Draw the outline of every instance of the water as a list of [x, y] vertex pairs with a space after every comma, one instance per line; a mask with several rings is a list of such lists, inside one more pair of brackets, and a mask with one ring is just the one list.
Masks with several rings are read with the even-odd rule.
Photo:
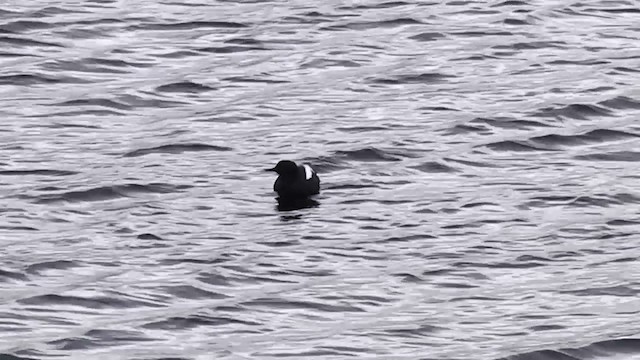
[[[0, 351], [6, 359], [346, 359], [535, 359], [640, 358], [638, 236], [640, 229], [638, 162], [640, 158], [640, 12], [637, 1], [246, 1], [70, 1], [7, 1], [0, 6], [0, 213], [0, 330]], [[311, 163], [319, 173], [323, 188], [316, 206], [279, 212], [272, 191], [274, 176], [261, 170], [284, 158]]]

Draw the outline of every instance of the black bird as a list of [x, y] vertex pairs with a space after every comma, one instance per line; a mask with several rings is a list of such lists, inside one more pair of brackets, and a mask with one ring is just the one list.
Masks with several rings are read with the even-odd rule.
[[273, 169], [267, 169], [267, 171], [274, 171], [279, 175], [275, 182], [273, 187], [274, 191], [278, 193], [279, 197], [284, 200], [303, 199], [319, 193], [320, 189], [320, 180], [316, 173], [309, 165], [305, 164], [298, 166], [293, 161], [285, 160], [281, 160]]

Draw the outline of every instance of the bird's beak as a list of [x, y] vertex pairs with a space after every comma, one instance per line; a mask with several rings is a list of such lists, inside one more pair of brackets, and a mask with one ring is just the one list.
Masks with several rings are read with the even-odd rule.
[[275, 168], [268, 168], [270, 169], [266, 169], [263, 171], [270, 172], [274, 172], [276, 171]]

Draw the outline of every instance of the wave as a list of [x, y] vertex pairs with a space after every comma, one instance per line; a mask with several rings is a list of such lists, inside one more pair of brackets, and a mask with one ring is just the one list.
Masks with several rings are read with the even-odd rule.
[[617, 7], [619, 8], [605, 8], [599, 7], [597, 8], [587, 8], [583, 10], [586, 12], [601, 12], [619, 14], [636, 14], [640, 13], [640, 9], [639, 9], [635, 7], [623, 8]]
[[338, 158], [346, 160], [352, 160], [366, 162], [374, 162], [378, 161], [385, 162], [390, 162], [401, 161], [401, 158], [396, 155], [386, 151], [372, 147], [365, 148], [354, 150], [350, 150], [336, 151], [334, 155]]
[[367, 81], [377, 84], [389, 84], [393, 85], [410, 84], [438, 83], [445, 81], [445, 80], [454, 77], [449, 75], [438, 73], [424, 73], [420, 74], [412, 74], [398, 75], [394, 77], [386, 77], [372, 78]]
[[323, 59], [315, 59], [304, 63], [299, 67], [304, 68], [323, 68], [336, 67], [351, 68], [363, 66], [355, 61], [349, 60], [327, 59], [321, 58]]
[[22, 196], [28, 198], [34, 198], [36, 203], [76, 202], [83, 202], [104, 201], [127, 197], [132, 197], [138, 194], [146, 194], [155, 193], [160, 194], [176, 192], [192, 187], [188, 185], [177, 186], [163, 183], [154, 183], [150, 184], [130, 184], [98, 187], [85, 190], [70, 191], [57, 194], [48, 194], [37, 196]]
[[442, 163], [434, 161], [430, 161], [419, 165], [413, 166], [411, 168], [418, 170], [422, 172], [431, 173], [451, 173], [459, 171], [452, 167]]
[[64, 47], [64, 45], [56, 43], [40, 41], [25, 38], [17, 37], [4, 36], [0, 36], [0, 43], [4, 43], [10, 45], [32, 47], [53, 47], [60, 48]]
[[535, 146], [524, 141], [508, 140], [481, 145], [495, 151], [504, 152], [525, 152], [548, 151], [552, 151], [552, 149], [549, 149]]
[[261, 307], [269, 309], [287, 309], [310, 310], [314, 310], [333, 313], [352, 312], [366, 312], [363, 309], [355, 306], [348, 305], [323, 303], [311, 301], [293, 300], [286, 300], [278, 298], [261, 298], [252, 300], [241, 303], [242, 306]]
[[424, 23], [420, 21], [416, 20], [412, 18], [397, 18], [399, 19], [385, 20], [381, 21], [359, 22], [355, 22], [349, 23], [342, 25], [333, 25], [322, 28], [321, 30], [366, 30], [384, 28], [392, 28], [401, 26], [412, 25], [423, 25]]
[[545, 117], [565, 117], [580, 120], [585, 120], [592, 117], [601, 116], [611, 116], [611, 111], [603, 107], [591, 104], [571, 104], [561, 107], [551, 107], [545, 108], [534, 114], [532, 116]]
[[5, 360], [38, 360], [38, 359], [30, 357], [27, 357], [10, 354], [4, 353], [0, 353], [0, 359]]
[[449, 35], [461, 37], [474, 37], [495, 36], [510, 36], [514, 34], [511, 32], [505, 31], [485, 30], [483, 31], [466, 31], [450, 32]]
[[531, 142], [549, 147], [574, 146], [588, 144], [595, 144], [612, 141], [616, 141], [640, 137], [640, 135], [623, 131], [604, 129], [597, 129], [582, 134], [574, 135], [563, 135], [553, 134], [529, 138]]
[[148, 148], [144, 148], [128, 152], [123, 155], [123, 157], [137, 157], [156, 153], [160, 154], [161, 153], [177, 154], [187, 152], [212, 151], [230, 151], [233, 149], [228, 147], [223, 146], [219, 146], [197, 143], [189, 143], [185, 144], [172, 144], [164, 145], [156, 147]]
[[593, 359], [597, 357], [608, 357], [615, 358], [620, 355], [629, 354], [640, 354], [640, 339], [630, 338], [620, 338], [622, 339], [608, 340], [594, 343], [583, 347], [573, 348], [564, 348], [556, 350], [538, 350], [530, 352], [508, 356], [496, 360], [584, 360]]
[[508, 25], [513, 25], [517, 26], [522, 25], [532, 25], [534, 24], [533, 20], [527, 19], [525, 19], [507, 18], [502, 21], [503, 24]]
[[496, 151], [517, 151], [521, 152], [534, 151], [559, 151], [564, 147], [597, 144], [614, 141], [626, 140], [640, 137], [638, 134], [618, 130], [600, 129], [595, 129], [582, 134], [570, 135], [566, 135], [552, 134], [532, 137], [524, 140], [507, 140], [481, 145]]
[[40, 295], [17, 300], [19, 303], [29, 305], [40, 305], [49, 307], [55, 305], [68, 305], [92, 309], [126, 309], [142, 307], [160, 307], [161, 305], [146, 301], [127, 299], [124, 294], [114, 293], [113, 294], [97, 296], [79, 296], [52, 294]]
[[528, 130], [536, 128], [547, 128], [552, 126], [539, 121], [528, 120], [509, 118], [476, 118], [472, 120], [471, 119], [470, 123], [488, 125], [495, 128], [508, 129]]
[[555, 195], [545, 196], [539, 196], [533, 197], [524, 205], [527, 207], [552, 207], [560, 205], [577, 208], [596, 207], [608, 207], [613, 205], [630, 204], [635, 204], [640, 203], [640, 198], [634, 195], [626, 193], [618, 193], [614, 194], [601, 194], [577, 196], [559, 196]]
[[485, 168], [495, 168], [499, 167], [498, 165], [494, 163], [489, 161], [483, 162], [478, 161], [474, 161], [463, 159], [448, 157], [446, 157], [442, 159], [448, 162], [454, 162], [467, 166]]
[[195, 49], [200, 52], [211, 53], [222, 54], [235, 53], [255, 51], [260, 51], [267, 50], [266, 48], [253, 46], [244, 46], [231, 45], [227, 46], [211, 47], [206, 47]]
[[13, 33], [19, 32], [24, 32], [32, 30], [36, 30], [47, 29], [55, 26], [56, 25], [47, 22], [41, 21], [21, 20], [17, 20], [0, 25], [0, 31], [3, 30]]
[[55, 77], [47, 75], [39, 74], [14, 74], [10, 75], [6, 75], [0, 76], [0, 85], [7, 85], [26, 86], [42, 84], [48, 85], [52, 84], [67, 83], [88, 83], [88, 81], [73, 77]]
[[124, 330], [93, 329], [88, 331], [81, 336], [59, 339], [48, 342], [48, 344], [53, 345], [60, 350], [65, 350], [67, 351], [85, 349], [97, 348], [114, 345], [114, 343], [123, 344], [143, 344], [146, 342], [154, 340], [148, 337], [143, 333], [138, 331]]
[[48, 261], [32, 264], [26, 267], [25, 270], [27, 273], [34, 274], [39, 274], [44, 271], [52, 269], [61, 270], [65, 270], [70, 269], [81, 266], [81, 264], [75, 261], [65, 260], [56, 260], [54, 261]]
[[54, 104], [54, 106], [67, 106], [71, 107], [80, 106], [89, 106], [104, 107], [119, 110], [131, 110], [132, 106], [124, 103], [109, 99], [103, 98], [92, 98], [88, 99], [80, 99], [70, 100]]
[[409, 39], [425, 42], [435, 41], [446, 37], [444, 34], [437, 32], [426, 32], [411, 36], [410, 35]]
[[137, 25], [134, 26], [135, 30], [189, 30], [200, 29], [223, 28], [237, 29], [249, 27], [247, 25], [237, 22], [215, 21], [190, 21], [186, 22], [166, 23], [149, 23]]
[[231, 77], [223, 78], [223, 80], [231, 82], [242, 83], [266, 83], [270, 84], [285, 83], [290, 83], [290, 81], [286, 80], [269, 79], [253, 77], [243, 76], [233, 76], [235, 77]]
[[566, 49], [567, 44], [562, 41], [532, 41], [530, 42], [522, 42], [514, 43], [507, 45], [497, 45], [492, 47], [493, 49], [500, 50], [527, 50], [544, 49], [553, 48], [562, 49]]
[[499, 2], [501, 3], [491, 5], [491, 7], [499, 7], [526, 6], [530, 6], [530, 4], [524, 1], [516, 0], [506, 0], [508, 1]]
[[148, 68], [153, 66], [153, 64], [141, 62], [136, 62], [119, 59], [89, 57], [81, 60], [82, 63], [89, 64], [93, 64], [114, 67], [119, 67], [126, 68], [124, 67], [143, 68]]
[[229, 317], [211, 316], [197, 314], [184, 317], [171, 317], [165, 320], [157, 321], [144, 324], [142, 327], [148, 329], [162, 329], [166, 330], [185, 329], [190, 329], [202, 326], [208, 328], [216, 326], [223, 326], [231, 324], [239, 325], [257, 326], [261, 324], [251, 321], [247, 321]]
[[629, 97], [623, 96], [617, 96], [617, 97], [599, 102], [598, 104], [604, 107], [615, 109], [633, 109], [635, 110], [640, 109], [640, 101]]
[[574, 158], [581, 160], [604, 161], [609, 161], [632, 162], [640, 162], [640, 152], [628, 151], [617, 151], [619, 152], [596, 153], [585, 155], [578, 155]]
[[340, 6], [336, 9], [343, 10], [358, 10], [381, 9], [385, 9], [406, 6], [413, 4], [408, 2], [402, 1], [390, 1], [388, 2], [384, 2], [376, 4], [371, 4], [363, 5], [365, 4], [346, 6]]
[[15, 271], [6, 270], [0, 269], [0, 282], [4, 282], [12, 280], [27, 281], [30, 279], [24, 273]]
[[31, 175], [38, 176], [69, 176], [78, 174], [78, 172], [72, 171], [61, 170], [41, 169], [36, 169], [32, 170], [0, 170], [0, 176], [27, 176]]
[[183, 82], [178, 82], [162, 85], [157, 87], [155, 91], [164, 92], [174, 92], [197, 93], [205, 92], [215, 90], [215, 88], [205, 85], [189, 81], [181, 81]]
[[177, 285], [173, 286], [166, 286], [162, 288], [169, 294], [178, 298], [187, 299], [219, 299], [228, 298], [229, 296], [215, 292], [206, 290], [196, 287], [189, 285]]

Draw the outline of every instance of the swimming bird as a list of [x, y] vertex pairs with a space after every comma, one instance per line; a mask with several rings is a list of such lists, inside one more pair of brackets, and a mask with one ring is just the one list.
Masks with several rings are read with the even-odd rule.
[[279, 175], [274, 184], [273, 188], [278, 194], [281, 199], [299, 199], [308, 197], [319, 193], [320, 189], [320, 179], [312, 168], [308, 164], [298, 165], [294, 161], [283, 160], [278, 162], [274, 168], [268, 169], [265, 171], [274, 171]]

